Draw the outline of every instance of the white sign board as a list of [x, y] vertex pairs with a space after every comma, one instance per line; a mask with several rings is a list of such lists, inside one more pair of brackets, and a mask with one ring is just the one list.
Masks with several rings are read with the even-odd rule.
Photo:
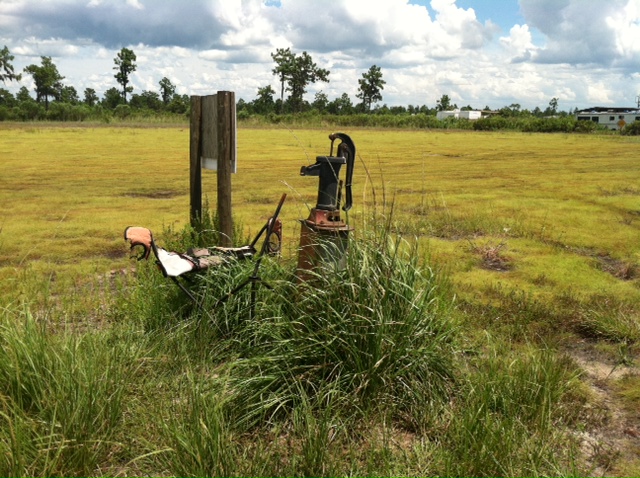
[[[202, 148], [201, 165], [203, 169], [218, 171], [219, 146], [218, 110], [218, 99], [217, 95], [203, 96], [202, 107], [202, 117], [201, 121], [202, 127]], [[230, 112], [231, 118], [227, 118], [231, 126], [231, 141], [233, 145], [231, 173], [237, 173], [237, 134], [236, 111], [235, 103], [232, 103]]]

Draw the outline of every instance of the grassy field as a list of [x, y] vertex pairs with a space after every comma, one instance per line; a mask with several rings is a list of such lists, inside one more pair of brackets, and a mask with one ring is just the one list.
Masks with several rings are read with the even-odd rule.
[[[232, 178], [234, 215], [242, 241], [256, 233], [285, 191], [283, 257], [264, 272], [284, 290], [264, 297], [263, 313], [252, 328], [238, 319], [247, 311], [238, 305], [214, 312], [215, 328], [185, 306], [154, 270], [131, 262], [121, 234], [127, 225], [151, 227], [160, 243], [177, 243], [188, 222], [188, 127], [78, 127], [32, 124], [0, 124], [0, 251], [1, 336], [0, 415], [10, 433], [0, 432], [0, 474], [137, 475], [272, 474], [463, 475], [577, 475], [605, 473], [630, 477], [640, 472], [638, 349], [640, 335], [640, 139], [613, 135], [588, 135], [372, 130], [348, 130], [358, 149], [354, 180], [354, 206], [349, 219], [356, 229], [348, 280], [328, 282], [314, 300], [292, 300], [299, 293], [285, 280], [297, 253], [299, 222], [315, 203], [317, 179], [299, 176], [300, 167], [329, 152], [328, 130], [238, 129], [238, 173]], [[204, 190], [215, 207], [215, 172], [204, 171]], [[245, 272], [236, 269], [221, 281], [211, 281], [212, 296]], [[77, 397], [78, 410], [65, 404], [71, 396]], [[332, 337], [353, 338], [337, 344]]]
[[[475, 133], [372, 131], [352, 131], [358, 151], [354, 183], [355, 204], [350, 221], [359, 226], [374, 213], [389, 215], [392, 225], [407, 239], [418, 238], [437, 263], [447, 266], [461, 289], [487, 296], [500, 283], [545, 299], [568, 296], [583, 300], [602, 295], [638, 301], [638, 282], [640, 210], [640, 175], [637, 139], [617, 136], [539, 135], [512, 133]], [[128, 266], [120, 232], [128, 225], [144, 225], [158, 232], [170, 227], [180, 228], [188, 222], [188, 128], [47, 128], [27, 126], [0, 130], [2, 162], [0, 236], [1, 277], [9, 280], [26, 269], [39, 274], [61, 274], [66, 279]], [[282, 192], [289, 194], [283, 213], [287, 254], [294, 255], [299, 235], [298, 219], [305, 218], [315, 201], [316, 179], [298, 176], [299, 166], [315, 163], [315, 155], [328, 154], [329, 144], [326, 131], [239, 129], [239, 173], [233, 177], [234, 218], [251, 236], [273, 210]], [[215, 209], [215, 173], [204, 171], [204, 190]]]

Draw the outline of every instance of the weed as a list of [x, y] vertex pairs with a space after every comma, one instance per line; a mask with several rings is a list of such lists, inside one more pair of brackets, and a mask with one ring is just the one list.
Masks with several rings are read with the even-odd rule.
[[480, 256], [482, 267], [490, 270], [499, 271], [505, 271], [511, 269], [512, 265], [511, 261], [505, 257], [502, 251], [506, 248], [506, 242], [502, 241], [497, 244], [491, 243], [490, 242], [480, 245], [475, 242], [469, 241], [470, 249], [472, 253]]
[[549, 474], [566, 476], [572, 474], [571, 468], [572, 458], [570, 448], [567, 456], [558, 455], [557, 445], [564, 446], [565, 439], [558, 427], [573, 421], [572, 403], [562, 403], [577, 383], [578, 372], [568, 362], [558, 357], [550, 350], [513, 355], [503, 349], [492, 348], [490, 355], [476, 359], [477, 372], [468, 375], [454, 413], [443, 437], [445, 444], [443, 460], [444, 472], [447, 476], [493, 476], [504, 475], [513, 476]]
[[632, 344], [640, 341], [640, 325], [639, 314], [637, 308], [624, 302], [619, 302], [606, 297], [600, 298], [594, 297], [585, 308], [577, 325], [578, 330], [582, 333], [588, 336], [602, 338], [619, 342]]
[[120, 346], [104, 347], [104, 337], [91, 334], [80, 336], [52, 335], [27, 312], [18, 317], [4, 311], [0, 325], [0, 387], [3, 391], [1, 406], [2, 416], [9, 424], [9, 428], [1, 427], [0, 442], [7, 447], [8, 460], [0, 464], [0, 474], [8, 475], [90, 474], [117, 447], [114, 434], [122, 417], [124, 390], [122, 383], [136, 359], [135, 349]]
[[236, 349], [247, 355], [229, 366], [233, 372], [229, 386], [234, 396], [234, 413], [251, 423], [288, 415], [299, 402], [302, 390], [317, 403], [331, 396], [345, 402], [347, 410], [367, 410], [373, 407], [388, 407], [397, 416], [405, 416], [419, 424], [423, 417], [412, 415], [419, 403], [446, 400], [454, 374], [452, 364], [454, 329], [447, 316], [448, 300], [435, 275], [428, 270], [421, 272], [414, 255], [402, 253], [398, 244], [372, 244], [352, 242], [349, 246], [349, 258], [346, 270], [317, 276], [307, 284], [285, 283], [280, 285], [279, 293], [266, 296], [261, 317], [241, 328], [235, 336]]
[[175, 476], [229, 476], [234, 474], [238, 451], [234, 445], [233, 436], [222, 408], [218, 397], [203, 389], [201, 384], [191, 382], [190, 386], [186, 389], [189, 398], [185, 407], [177, 407], [173, 414], [164, 421], [163, 433], [170, 448], [164, 453], [160, 455], [160, 462]]

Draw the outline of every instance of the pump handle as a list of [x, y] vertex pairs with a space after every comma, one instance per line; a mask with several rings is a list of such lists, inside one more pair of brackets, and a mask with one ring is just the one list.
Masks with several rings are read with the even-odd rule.
[[356, 150], [355, 145], [351, 138], [346, 134], [338, 132], [330, 135], [329, 138], [332, 142], [332, 150], [335, 139], [339, 139], [342, 141], [338, 147], [337, 152], [337, 156], [345, 158], [347, 168], [346, 172], [345, 185], [346, 200], [342, 209], [345, 211], [349, 211], [352, 206], [352, 185], [353, 171], [355, 162]]

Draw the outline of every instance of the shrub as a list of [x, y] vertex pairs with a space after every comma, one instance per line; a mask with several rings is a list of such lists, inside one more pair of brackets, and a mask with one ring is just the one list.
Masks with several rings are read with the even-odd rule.
[[364, 410], [379, 407], [392, 415], [406, 420], [408, 425], [419, 426], [427, 403], [446, 402], [454, 376], [453, 357], [454, 326], [449, 316], [450, 300], [442, 282], [434, 272], [418, 265], [416, 249], [402, 250], [406, 245], [351, 241], [346, 269], [341, 271], [325, 271], [306, 283], [288, 282], [282, 285], [278, 294], [267, 295], [260, 317], [241, 323], [233, 336], [234, 346], [241, 358], [230, 365], [229, 385], [232, 414], [249, 424], [287, 414], [298, 405], [302, 392], [314, 403], [325, 403], [330, 399], [344, 400], [347, 411]]
[[595, 122], [591, 121], [579, 120], [581, 121], [576, 121], [575, 128], [574, 126], [574, 131], [578, 133], [590, 133], [595, 131], [598, 129], [598, 125]]
[[68, 103], [52, 102], [46, 114], [46, 119], [54, 121], [84, 121], [90, 116], [90, 109], [83, 105], [73, 105]]
[[632, 123], [628, 124], [623, 128], [622, 127], [621, 134], [623, 135], [627, 135], [632, 136], [640, 135], [640, 121], [637, 120]]
[[127, 105], [122, 104], [115, 107], [114, 112], [114, 117], [121, 119], [122, 119], [126, 118], [130, 116], [132, 112], [131, 107]]

